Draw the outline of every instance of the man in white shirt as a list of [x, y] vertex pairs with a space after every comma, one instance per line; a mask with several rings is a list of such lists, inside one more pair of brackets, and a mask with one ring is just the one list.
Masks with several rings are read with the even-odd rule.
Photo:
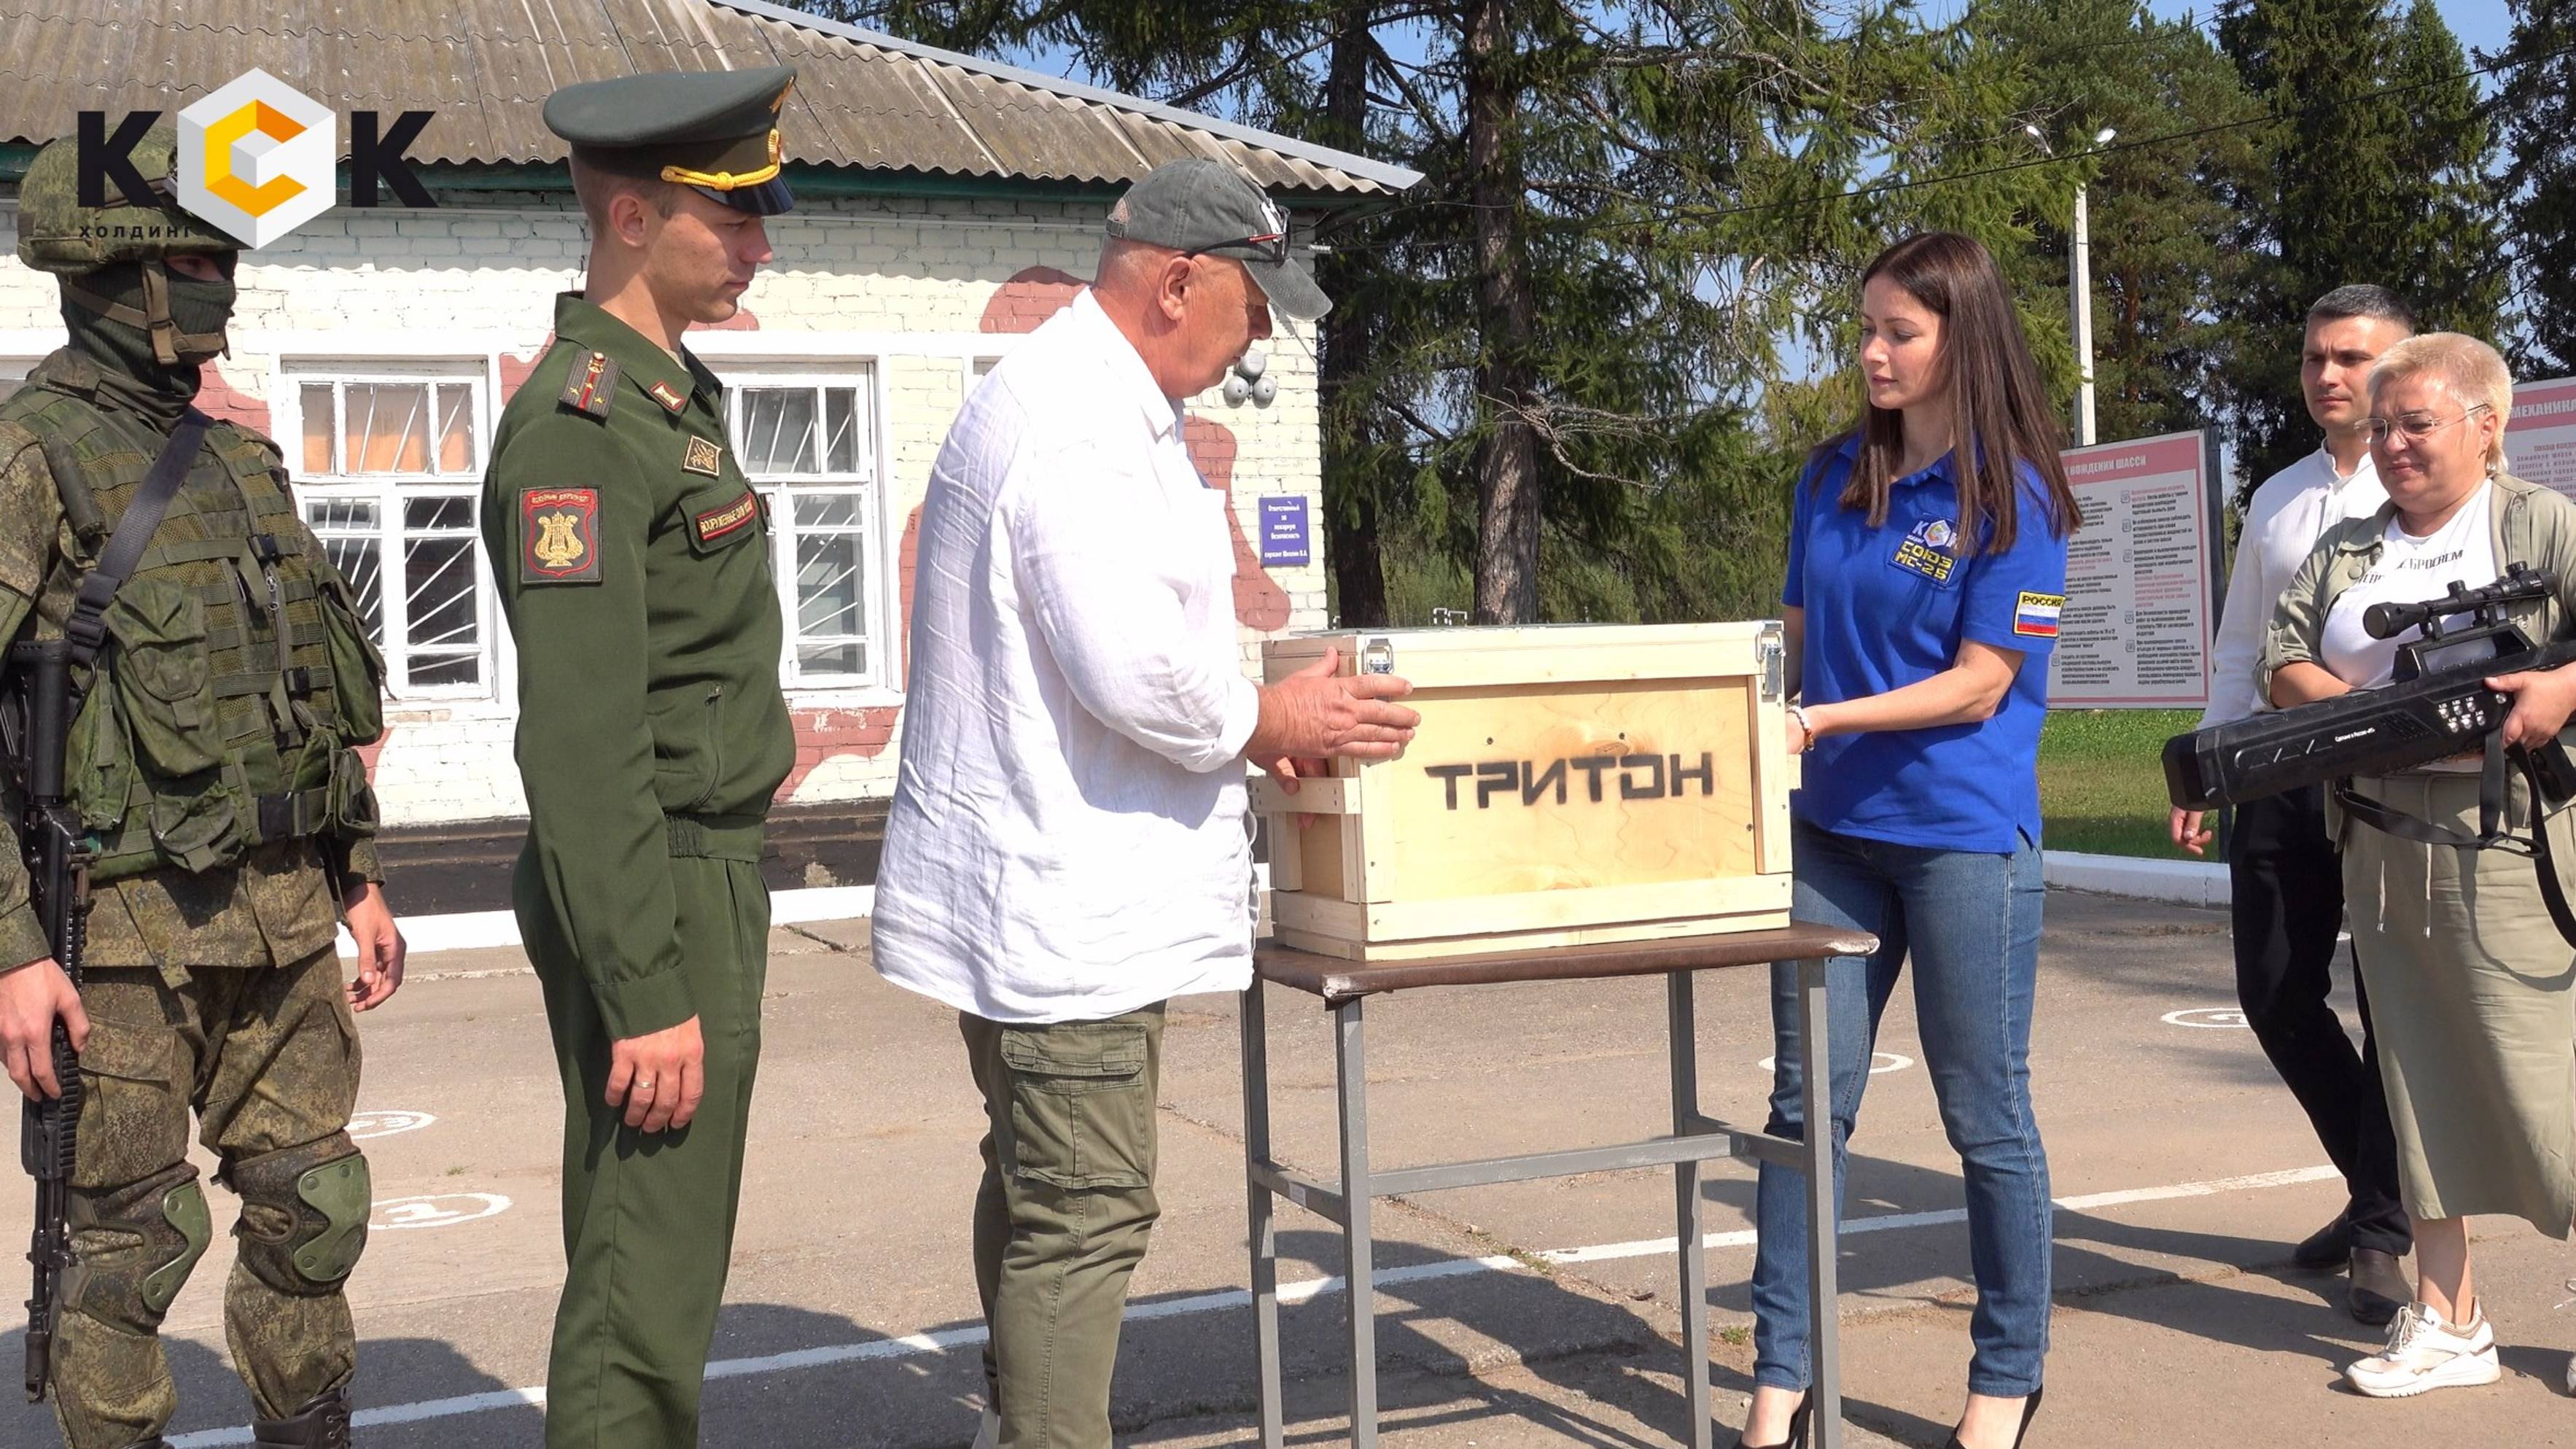
[[[2384, 1325], [2413, 1294], [2397, 1265], [2412, 1247], [2409, 1223], [2399, 1199], [2395, 1147], [2365, 1001], [2363, 1043], [2357, 1053], [2327, 998], [2344, 909], [2340, 868], [2324, 824], [2321, 789], [2311, 786], [2237, 806], [2227, 848], [2239, 1000], [2257, 1040], [2306, 1113], [2349, 1190], [2346, 1211], [2293, 1249], [2293, 1262], [2309, 1268], [2349, 1267], [2349, 1311], [2365, 1324]], [[2210, 703], [2200, 727], [2232, 722], [2269, 707], [2256, 693], [2256, 666], [2265, 629], [2283, 590], [2325, 531], [2343, 520], [2371, 515], [2386, 502], [2366, 440], [2369, 373], [2382, 351], [2415, 331], [2412, 309], [2383, 287], [2350, 284], [2326, 293], [2307, 313], [2301, 380], [2308, 412], [2324, 432], [2324, 446], [2259, 485], [2246, 512], [2216, 641]], [[2170, 824], [2175, 843], [2198, 855], [2210, 838], [2199, 812], [2175, 810]]]
[[1253, 760], [1289, 782], [1323, 756], [1385, 758], [1399, 751], [1419, 717], [1395, 702], [1410, 686], [1390, 676], [1334, 677], [1332, 658], [1274, 686], [1256, 686], [1240, 672], [1226, 494], [1205, 485], [1184, 448], [1182, 400], [1218, 383], [1251, 341], [1270, 335], [1270, 308], [1310, 321], [1330, 304], [1288, 251], [1285, 219], [1254, 183], [1221, 162], [1169, 162], [1133, 185], [1111, 211], [1096, 282], [1000, 363], [967, 401], [936, 461], [921, 519], [903, 750], [874, 900], [873, 960], [885, 978], [954, 1007], [989, 1118], [974, 1228], [975, 1270], [987, 1323], [985, 1445], [1008, 1449], [1110, 1449], [1109, 1388], [1127, 1285], [1158, 1211], [1153, 1189], [1158, 1066], [1165, 1000], [1249, 984], [1253, 922], [1244, 761]]

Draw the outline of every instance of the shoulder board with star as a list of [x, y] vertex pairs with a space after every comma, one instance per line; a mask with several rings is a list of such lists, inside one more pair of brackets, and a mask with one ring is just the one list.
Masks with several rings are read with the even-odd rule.
[[598, 419], [609, 417], [620, 373], [619, 363], [604, 353], [592, 350], [576, 360], [560, 398], [560, 404]]

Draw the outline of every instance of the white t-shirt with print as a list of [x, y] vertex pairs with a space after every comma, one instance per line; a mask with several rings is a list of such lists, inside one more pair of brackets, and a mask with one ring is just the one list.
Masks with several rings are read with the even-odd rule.
[[2364, 627], [2365, 612], [2373, 603], [2417, 603], [2442, 596], [2454, 581], [2473, 589], [2494, 582], [2500, 572], [2495, 559], [2492, 529], [2492, 486], [2481, 486], [2473, 498], [2435, 532], [2419, 538], [2405, 533], [2400, 518], [2392, 517], [2384, 533], [2380, 558], [2361, 578], [2338, 595], [2327, 615], [2321, 641], [2322, 662], [2334, 676], [2358, 688], [2390, 683], [2397, 650], [2415, 631], [2387, 640], [2371, 639]]

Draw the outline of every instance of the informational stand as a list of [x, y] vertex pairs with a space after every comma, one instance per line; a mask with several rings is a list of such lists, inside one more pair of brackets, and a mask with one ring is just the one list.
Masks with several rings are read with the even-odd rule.
[[2504, 438], [2508, 472], [2576, 499], [2576, 377], [2525, 383], [2514, 390], [2513, 412]]
[[2067, 586], [2050, 666], [2049, 705], [2053, 708], [2197, 709], [2207, 706], [2221, 562], [2219, 476], [2215, 435], [2199, 430], [2065, 451], [2061, 456], [2083, 518], [2069, 545]]

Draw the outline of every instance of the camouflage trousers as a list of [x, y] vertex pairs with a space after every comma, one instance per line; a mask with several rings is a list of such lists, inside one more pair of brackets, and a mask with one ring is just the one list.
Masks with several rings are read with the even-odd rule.
[[294, 1194], [273, 1187], [322, 1163], [343, 1163], [355, 1153], [344, 1136], [359, 1080], [360, 1049], [336, 954], [327, 949], [285, 968], [193, 968], [171, 981], [156, 969], [91, 969], [81, 992], [92, 1030], [81, 1060], [87, 1095], [80, 1116], [71, 1210], [73, 1256], [55, 1348], [57, 1419], [70, 1449], [117, 1449], [154, 1438], [176, 1410], [176, 1395], [158, 1336], [161, 1320], [209, 1234], [195, 1168], [186, 1161], [192, 1110], [203, 1145], [223, 1159], [218, 1178], [244, 1195], [223, 1315], [233, 1360], [261, 1418], [283, 1418], [354, 1374], [355, 1333], [339, 1280], [312, 1283], [285, 1269], [283, 1251], [307, 1235]]

